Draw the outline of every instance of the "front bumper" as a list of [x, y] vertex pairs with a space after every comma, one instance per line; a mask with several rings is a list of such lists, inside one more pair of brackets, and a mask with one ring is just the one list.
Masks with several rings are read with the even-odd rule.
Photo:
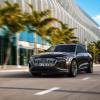
[[[36, 74], [49, 75], [56, 75], [54, 74], [58, 75], [56, 74], [62, 74], [69, 73], [69, 65], [63, 66], [51, 66], [53, 67], [49, 66], [34, 66], [29, 63], [29, 71], [34, 74], [36, 73]], [[58, 63], [58, 65], [59, 65], [59, 64]]]
[[30, 69], [30, 72], [33, 73], [43, 74], [50, 75], [57, 74], [61, 74], [68, 73], [70, 71], [68, 69], [54, 68], [49, 68], [45, 66], [46, 67], [34, 67]]

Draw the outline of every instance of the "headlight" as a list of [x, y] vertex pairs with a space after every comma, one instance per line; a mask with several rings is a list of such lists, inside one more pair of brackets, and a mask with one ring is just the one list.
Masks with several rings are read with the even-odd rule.
[[63, 60], [66, 60], [66, 62], [71, 61], [72, 57], [65, 56], [63, 57], [56, 57], [57, 59], [61, 60], [65, 59]]

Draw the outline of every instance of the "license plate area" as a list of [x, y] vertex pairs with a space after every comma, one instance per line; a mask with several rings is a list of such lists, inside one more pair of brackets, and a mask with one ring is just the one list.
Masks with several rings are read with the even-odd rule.
[[56, 63], [56, 59], [50, 58], [39, 58], [34, 60], [34, 65], [37, 66], [54, 66]]
[[38, 66], [54, 66], [52, 64], [44, 63], [39, 63]]

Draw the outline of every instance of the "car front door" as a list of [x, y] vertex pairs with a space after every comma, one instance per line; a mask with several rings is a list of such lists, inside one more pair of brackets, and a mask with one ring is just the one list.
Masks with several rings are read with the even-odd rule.
[[76, 56], [79, 69], [81, 68], [84, 61], [84, 54], [83, 54], [80, 46], [78, 45], [76, 49]]
[[86, 66], [86, 59], [87, 59], [85, 51], [81, 45], [78, 45], [76, 51], [77, 60], [79, 68], [80, 69], [84, 69], [84, 66]]

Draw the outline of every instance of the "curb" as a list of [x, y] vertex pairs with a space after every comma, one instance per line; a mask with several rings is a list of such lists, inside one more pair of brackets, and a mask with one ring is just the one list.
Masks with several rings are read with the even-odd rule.
[[96, 66], [100, 67], [100, 64], [97, 64], [93, 63], [93, 66], [95, 66], [98, 67]]
[[93, 64], [93, 66], [98, 67], [100, 67], [100, 64]]
[[28, 66], [21, 66], [19, 67], [15, 65], [8, 65], [6, 66], [0, 66], [0, 70], [19, 70], [28, 69]]

